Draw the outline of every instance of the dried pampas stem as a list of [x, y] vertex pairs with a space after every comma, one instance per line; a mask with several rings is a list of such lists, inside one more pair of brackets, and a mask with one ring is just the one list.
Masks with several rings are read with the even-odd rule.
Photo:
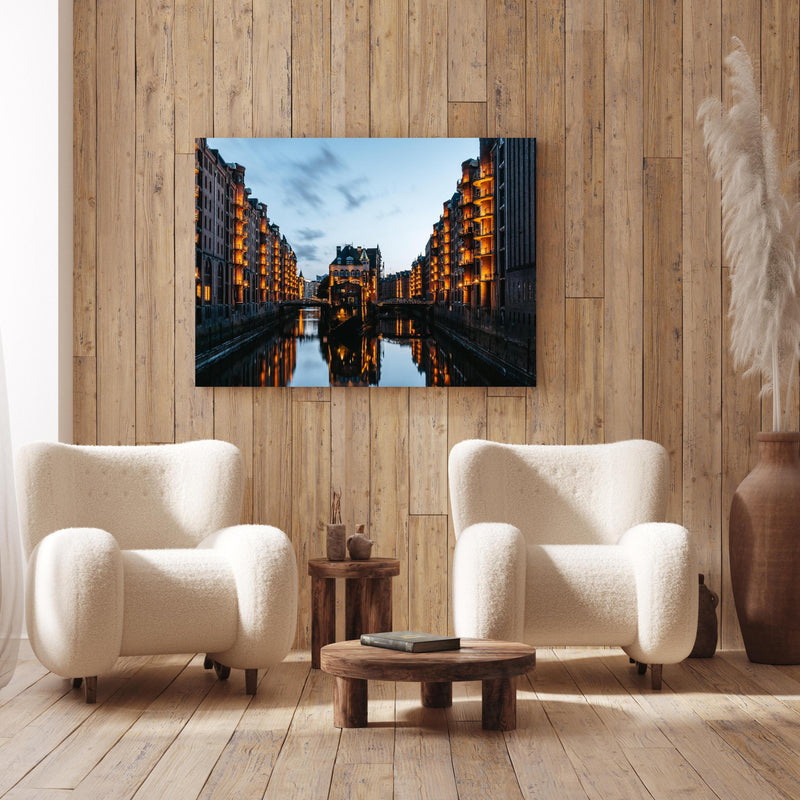
[[[711, 166], [722, 187], [723, 240], [731, 265], [731, 296], [729, 314], [731, 321], [731, 349], [736, 368], [745, 366], [747, 373], [760, 371], [765, 379], [764, 391], [773, 391], [773, 430], [783, 430], [788, 424], [789, 396], [794, 383], [794, 369], [800, 354], [800, 279], [797, 254], [800, 228], [800, 206], [796, 203], [791, 205], [781, 193], [775, 130], [760, 111], [761, 99], [754, 80], [752, 64], [741, 41], [733, 38], [735, 49], [724, 59], [730, 75], [733, 104], [727, 112], [718, 98], [708, 98], [700, 105], [698, 113]], [[786, 376], [786, 400], [781, 414], [781, 374]]]

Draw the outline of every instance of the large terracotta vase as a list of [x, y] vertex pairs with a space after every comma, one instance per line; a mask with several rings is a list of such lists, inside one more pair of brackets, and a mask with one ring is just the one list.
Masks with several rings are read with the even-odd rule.
[[757, 434], [759, 457], [757, 465], [736, 490], [731, 506], [729, 543], [732, 586], [736, 609], [748, 657], [752, 662], [774, 664], [800, 664], [800, 432], [775, 432]]

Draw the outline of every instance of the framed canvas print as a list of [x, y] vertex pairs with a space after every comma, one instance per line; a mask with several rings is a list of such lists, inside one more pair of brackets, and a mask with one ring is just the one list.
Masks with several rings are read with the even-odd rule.
[[196, 382], [197, 386], [535, 386], [536, 272], [535, 139], [501, 138], [469, 139], [196, 139], [195, 185]]

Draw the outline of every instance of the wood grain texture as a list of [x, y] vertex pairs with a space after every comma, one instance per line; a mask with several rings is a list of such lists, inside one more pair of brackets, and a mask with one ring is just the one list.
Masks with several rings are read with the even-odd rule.
[[370, 135], [376, 137], [407, 136], [409, 132], [409, 88], [408, 84], [409, 68], [409, 51], [408, 47], [409, 25], [408, 14], [409, 0], [381, 0], [370, 4]]
[[446, 10], [447, 32], [447, 99], [451, 102], [486, 102], [487, 95], [487, 0], [449, 0]]
[[648, 354], [643, 369], [644, 436], [660, 443], [667, 449], [670, 461], [670, 489], [666, 519], [677, 523], [682, 519], [682, 453], [683, 383], [681, 193], [681, 170], [680, 159], [645, 159], [644, 174], [644, 352]]
[[334, 137], [344, 136], [360, 137], [369, 135], [369, 117], [370, 65], [369, 33], [370, 29], [370, 0], [343, 0], [331, 4], [331, 51], [330, 55], [331, 81], [330, 95], [331, 109], [331, 132]]
[[526, 114], [526, 0], [486, 0], [487, 36], [487, 115], [489, 136], [528, 136]]
[[73, 357], [73, 370], [72, 374], [73, 388], [73, 424], [72, 429], [73, 443], [90, 445], [97, 444], [97, 359], [93, 356]]
[[581, 299], [569, 298], [566, 302], [565, 318], [566, 322], [566, 417], [567, 421], [566, 444], [594, 444], [604, 442], [604, 419], [603, 368], [604, 350], [603, 299]]
[[[195, 138], [213, 135], [214, 129], [214, 46], [213, 37], [214, 5], [213, 0], [191, 0], [176, 4], [173, 34], [173, 50], [175, 61], [175, 153], [194, 155]], [[176, 227], [182, 220], [176, 213]]]
[[682, 17], [683, 5], [682, 0], [644, 0], [644, 153], [646, 157], [679, 158], [681, 154], [682, 126]]
[[253, 136], [291, 136], [292, 111], [292, 0], [271, 0], [267, 3], [254, 2], [253, 10]]
[[447, 135], [451, 137], [468, 137], [485, 134], [487, 130], [487, 106], [486, 102], [466, 103], [456, 103], [450, 102], [448, 106], [448, 130]]
[[245, 480], [243, 498], [242, 523], [251, 523], [253, 519], [253, 438], [253, 402], [254, 390], [247, 387], [214, 387], [214, 438], [229, 442], [237, 446], [244, 456]]
[[292, 2], [291, 53], [291, 136], [328, 136], [331, 132], [331, 110], [330, 106], [331, 78], [331, 26], [330, 3], [323, 0], [303, 0], [303, 2]]
[[487, 395], [487, 426], [486, 439], [511, 444], [524, 444], [526, 433], [526, 396]]
[[565, 104], [566, 140], [566, 221], [566, 297], [603, 297], [604, 145], [604, 32], [603, 5], [578, 1], [566, 3], [565, 66], [566, 81]]
[[79, 357], [96, 356], [96, 311], [97, 289], [96, 281], [97, 231], [96, 207], [97, 193], [97, 17], [96, 0], [77, 0], [73, 5], [73, 245], [73, 355]]
[[721, 19], [719, 11], [695, 0], [684, 2], [684, 120], [682, 165], [683, 291], [683, 408], [683, 523], [696, 538], [700, 569], [709, 585], [719, 585], [721, 534], [721, 324], [721, 245], [719, 185], [711, 179], [702, 141], [702, 134], [694, 121], [697, 108], [704, 97], [719, 94], [721, 88], [720, 39]]
[[252, 39], [253, 17], [253, 0], [214, 0], [214, 135], [220, 137], [243, 137], [253, 135], [253, 52]]
[[[441, 515], [429, 516], [411, 515], [408, 519], [408, 577], [409, 608], [408, 625], [410, 630], [424, 630], [432, 633], [445, 634], [448, 626], [449, 575], [447, 571], [447, 518]], [[399, 623], [395, 621], [395, 627], [400, 630]]]
[[174, 8], [171, 2], [159, 0], [137, 1], [136, 30], [136, 273], [136, 442], [143, 444], [173, 442], [175, 434], [174, 392], [175, 372], [175, 277], [173, 260], [175, 240], [174, 213], [174, 153], [175, 79], [171, 31], [174, 23]]
[[527, 134], [537, 136], [537, 205], [538, 221], [536, 251], [537, 265], [551, 265], [537, 270], [537, 320], [536, 324], [537, 386], [527, 392], [526, 439], [528, 443], [564, 444], [565, 435], [565, 353], [564, 348], [565, 240], [565, 77], [562, 66], [565, 62], [564, 8], [560, 0], [528, 0], [527, 11], [526, 92], [528, 125]]
[[97, 187], [97, 444], [134, 444], [136, 440], [136, 312], [137, 307], [135, 254], [136, 236], [136, 176], [135, 3], [131, 0], [117, 3], [106, 0], [97, 6], [97, 108], [98, 118], [97, 141], [97, 174], [102, 177]]
[[438, 137], [448, 135], [447, 101], [448, 93], [448, 49], [440, 45], [448, 33], [448, 0], [408, 0], [408, 17], [409, 21], [408, 42], [409, 75], [408, 82], [409, 135], [417, 137]]
[[253, 519], [255, 523], [273, 525], [284, 531], [289, 536], [292, 532], [292, 508], [293, 504], [292, 479], [293, 428], [292, 421], [293, 410], [292, 390], [288, 388], [275, 388], [268, 391], [254, 391], [253, 397]]
[[642, 236], [643, 214], [642, 170], [643, 148], [642, 116], [643, 84], [642, 37], [631, 37], [625, 32], [642, 28], [642, 6], [635, 0], [611, 0], [606, 5], [606, 51], [616, 56], [606, 60], [605, 79], [605, 202], [604, 258], [605, 268], [604, 308], [605, 434], [608, 441], [642, 437], [642, 375], [643, 361], [642, 338]]
[[410, 476], [409, 514], [447, 514], [447, 390], [443, 388], [426, 389], [412, 388], [409, 392], [409, 454]]

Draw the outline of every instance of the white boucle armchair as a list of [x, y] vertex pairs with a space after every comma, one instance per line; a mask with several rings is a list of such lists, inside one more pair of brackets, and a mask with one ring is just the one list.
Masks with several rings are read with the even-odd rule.
[[257, 670], [282, 661], [291, 646], [296, 627], [297, 571], [293, 545], [280, 529], [262, 525], [240, 525], [245, 468], [238, 448], [219, 440], [152, 446], [78, 446], [39, 442], [21, 447], [16, 462], [21, 535], [27, 561], [26, 622], [34, 654], [50, 671], [84, 685], [87, 702], [95, 702], [97, 676], [111, 668], [119, 656], [205, 652], [205, 668], [215, 667], [218, 677], [226, 679], [232, 667], [245, 670], [247, 693], [256, 694]]
[[453, 446], [449, 459], [449, 485], [456, 542], [453, 565], [453, 607], [455, 634], [460, 636], [521, 641], [537, 646], [584, 645], [621, 647], [644, 673], [650, 664], [653, 689], [661, 686], [662, 665], [680, 661], [690, 654], [697, 631], [697, 563], [691, 538], [685, 527], [664, 522], [669, 480], [668, 454], [659, 444], [643, 440], [583, 446], [509, 445], [471, 439]]

